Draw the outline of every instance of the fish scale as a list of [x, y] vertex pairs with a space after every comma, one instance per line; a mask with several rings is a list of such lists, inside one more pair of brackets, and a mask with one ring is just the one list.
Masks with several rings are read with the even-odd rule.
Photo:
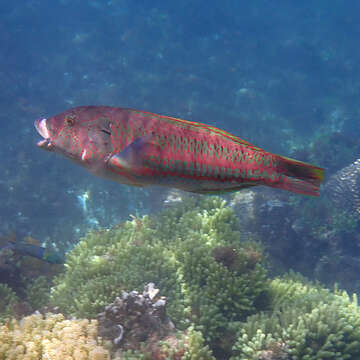
[[[159, 149], [155, 148], [153, 152], [149, 151], [144, 158], [144, 168], [141, 175], [166, 176], [181, 175], [199, 180], [226, 181], [232, 183], [241, 178], [255, 181], [264, 170], [259, 168], [263, 162], [264, 157], [261, 153], [250, 154], [237, 143], [221, 144], [215, 142], [222, 140], [225, 142], [229, 142], [228, 138], [232, 138], [230, 134], [224, 139], [218, 138], [222, 135], [228, 135], [226, 132], [220, 133], [214, 132], [217, 136], [213, 144], [208, 144], [205, 132], [209, 133], [214, 130], [198, 123], [194, 128], [187, 121], [184, 125], [181, 120], [170, 118], [166, 119], [167, 128], [163, 129], [156, 124], [161, 122], [165, 117], [157, 118], [152, 117], [153, 122], [152, 126], [149, 126], [148, 133], [156, 131], [158, 132], [154, 138], [154, 143], [158, 145]], [[178, 122], [183, 125], [182, 134], [178, 136], [168, 133], [173, 131]], [[248, 170], [233, 169], [235, 160], [236, 161], [248, 166]], [[143, 116], [148, 114], [136, 112], [137, 115]], [[128, 125], [131, 128], [137, 124], [131, 124], [131, 119]], [[131, 136], [128, 140], [129, 144], [134, 140]], [[268, 166], [270, 163], [269, 156], [266, 160]], [[253, 166], [257, 155], [256, 166]], [[147, 171], [148, 168], [154, 170], [151, 172]], [[251, 171], [252, 166], [254, 171]], [[173, 164], [171, 167], [169, 163]]]
[[323, 178], [323, 168], [268, 152], [242, 139], [223, 130], [205, 124], [137, 110], [105, 106], [83, 106], [71, 109], [47, 119], [40, 119], [35, 122], [35, 126], [44, 139], [37, 144], [42, 148], [58, 153], [85, 167], [94, 174], [126, 184], [138, 186], [164, 185], [198, 193], [212, 193], [239, 190], [250, 186], [264, 185], [307, 195], [320, 196], [318, 191]]

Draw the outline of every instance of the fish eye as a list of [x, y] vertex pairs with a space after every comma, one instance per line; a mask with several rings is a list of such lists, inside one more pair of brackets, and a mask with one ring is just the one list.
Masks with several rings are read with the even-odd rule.
[[75, 122], [75, 116], [73, 115], [68, 115], [65, 119], [66, 124], [70, 127], [74, 126]]

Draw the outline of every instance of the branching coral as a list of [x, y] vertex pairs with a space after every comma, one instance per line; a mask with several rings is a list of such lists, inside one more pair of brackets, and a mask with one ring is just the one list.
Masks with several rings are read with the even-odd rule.
[[19, 300], [14, 291], [5, 284], [0, 284], [0, 322], [3, 321], [9, 317], [13, 314], [13, 308], [14, 306]]
[[[209, 348], [205, 343], [204, 339], [201, 332], [195, 330], [192, 325], [186, 332], [178, 336], [176, 343], [174, 347], [174, 339], [168, 339], [163, 342], [163, 346], [161, 354], [166, 355], [166, 359], [171, 359], [178, 360], [176, 359], [187, 360], [215, 360]], [[163, 359], [163, 357], [158, 359]]]
[[30, 305], [31, 309], [40, 310], [44, 306], [48, 305], [49, 297], [50, 281], [44, 276], [39, 276], [32, 281], [25, 289], [26, 301]]
[[205, 342], [201, 332], [195, 330], [193, 326], [190, 326], [188, 330], [168, 337], [161, 342], [158, 347], [151, 352], [135, 351], [129, 350], [125, 352], [121, 352], [120, 358], [124, 360], [178, 360], [216, 360], [208, 346]]
[[[153, 282], [161, 289], [162, 295], [166, 296], [168, 314], [178, 328], [183, 330], [193, 322], [198, 330], [202, 330], [206, 341], [222, 348], [218, 340], [225, 337], [232, 322], [242, 320], [266, 302], [267, 283], [264, 268], [261, 264], [262, 254], [260, 249], [252, 244], [240, 241], [233, 210], [222, 200], [216, 197], [205, 197], [199, 202], [191, 198], [179, 206], [174, 207], [155, 217], [135, 218], [110, 230], [90, 233], [81, 242], [67, 257], [65, 273], [55, 280], [56, 285], [52, 290], [52, 303], [71, 315], [83, 317], [92, 317], [115, 299], [122, 291], [132, 289], [141, 291], [146, 283]], [[230, 250], [233, 254], [231, 264], [223, 260], [219, 254], [221, 248]]]
[[[227, 331], [230, 322], [244, 320], [246, 316], [255, 312], [255, 305], [266, 292], [265, 269], [259, 264], [247, 269], [239, 264], [240, 272], [234, 264], [230, 269], [221, 262], [217, 261], [213, 254], [215, 248], [200, 234], [195, 234], [178, 244], [176, 255], [179, 263], [178, 273], [182, 281], [182, 289], [190, 318], [203, 332], [207, 341], [219, 340]], [[232, 254], [240, 259], [244, 255], [245, 249], [233, 246]], [[237, 263], [234, 258], [232, 264]]]
[[18, 322], [15, 320], [9, 321], [0, 327], [0, 360], [39, 360], [43, 359], [54, 360], [109, 360], [110, 356], [108, 351], [102, 347], [101, 341], [97, 337], [97, 324], [96, 320], [65, 320], [62, 314], [48, 314], [44, 317], [38, 313], [24, 318]]
[[[271, 285], [274, 297], [274, 311], [270, 314], [258, 314], [248, 318], [247, 322], [241, 326], [238, 339], [234, 347], [235, 355], [230, 359], [235, 360], [256, 360], [265, 358], [265, 353], [269, 358], [298, 360], [303, 359], [309, 360], [326, 359], [355, 359], [360, 357], [360, 312], [355, 295], [351, 300], [347, 294], [337, 291], [333, 293], [327, 290], [291, 280], [283, 280], [275, 279]], [[270, 354], [276, 354], [277, 357], [270, 357]]]
[[[166, 296], [175, 300], [177, 296], [176, 269], [167, 249], [159, 243], [152, 240], [152, 231], [144, 224], [142, 230], [138, 230], [134, 221], [110, 231], [92, 232], [67, 256], [66, 272], [55, 281], [57, 285], [52, 290], [52, 303], [70, 314], [82, 317], [94, 317], [118, 296], [123, 291], [130, 289], [136, 289], [141, 290], [146, 283], [155, 282], [164, 292]], [[147, 219], [142, 219], [146, 223]]]
[[28, 282], [27, 286], [21, 291], [17, 288], [18, 293], [7, 285], [0, 283], [0, 322], [10, 317], [20, 318], [42, 308], [48, 304], [49, 300], [49, 291], [51, 284], [48, 278], [44, 276], [39, 276]]
[[[167, 313], [178, 329], [165, 330], [151, 343], [152, 337], [147, 331], [145, 340], [152, 346], [121, 346], [122, 339], [132, 339], [132, 335], [142, 334], [143, 320], [138, 311], [130, 311], [126, 304], [129, 296], [144, 305], [143, 314], [151, 313], [156, 302], [146, 300], [149, 295], [135, 292], [127, 293], [108, 308], [108, 312], [117, 309], [115, 319], [128, 334], [121, 334], [119, 353], [122, 359], [197, 359], [230, 358], [234, 360], [284, 360], [353, 359], [360, 358], [360, 314], [356, 297], [350, 298], [344, 293], [337, 291], [333, 293], [294, 274], [269, 281], [262, 263], [262, 251], [257, 244], [240, 241], [234, 213], [220, 198], [208, 197], [198, 202], [191, 198], [179, 206], [174, 207], [155, 217], [135, 218], [112, 229], [89, 233], [67, 257], [64, 273], [57, 278], [51, 293], [52, 306], [58, 306], [69, 315], [90, 318], [96, 315], [125, 291], [142, 290], [146, 283], [155, 282], [166, 299]], [[2, 328], [4, 343], [15, 344], [10, 347], [0, 347], [1, 351], [24, 351], [24, 346], [40, 351], [35, 345], [24, 345], [23, 341], [35, 342], [20, 334], [14, 341], [13, 334], [35, 331], [33, 339], [41, 339], [41, 352], [54, 345], [61, 350], [73, 342], [72, 333], [81, 339], [76, 348], [72, 347], [69, 356], [90, 356], [90, 350], [82, 350], [88, 345], [95, 346], [101, 356], [108, 356], [95, 334], [95, 324], [86, 320], [66, 321], [60, 316], [59, 320], [51, 320], [55, 324], [48, 328], [44, 325], [29, 326], [14, 322], [7, 322]], [[39, 315], [37, 322], [48, 322]], [[32, 328], [46, 329], [40, 334]], [[77, 326], [77, 330], [61, 330]], [[62, 337], [70, 339], [63, 345]]]

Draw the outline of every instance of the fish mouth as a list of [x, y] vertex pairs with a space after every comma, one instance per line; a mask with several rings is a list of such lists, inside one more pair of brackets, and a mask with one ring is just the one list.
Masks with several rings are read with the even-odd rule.
[[51, 150], [53, 146], [50, 140], [50, 136], [49, 132], [47, 128], [47, 123], [46, 125], [47, 119], [45, 118], [41, 118], [43, 119], [37, 119], [34, 123], [35, 128], [38, 132], [44, 139], [39, 141], [37, 144], [37, 146], [47, 150]]

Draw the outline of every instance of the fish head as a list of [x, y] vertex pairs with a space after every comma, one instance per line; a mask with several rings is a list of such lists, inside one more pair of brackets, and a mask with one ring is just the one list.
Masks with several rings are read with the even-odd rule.
[[95, 163], [97, 163], [107, 157], [112, 150], [111, 133], [111, 125], [109, 120], [105, 117], [97, 116], [96, 112], [92, 111], [92, 107], [77, 107], [69, 110], [49, 118], [41, 118], [35, 121], [35, 127], [43, 139], [36, 144], [44, 150], [55, 152], [86, 167], [88, 167]]

